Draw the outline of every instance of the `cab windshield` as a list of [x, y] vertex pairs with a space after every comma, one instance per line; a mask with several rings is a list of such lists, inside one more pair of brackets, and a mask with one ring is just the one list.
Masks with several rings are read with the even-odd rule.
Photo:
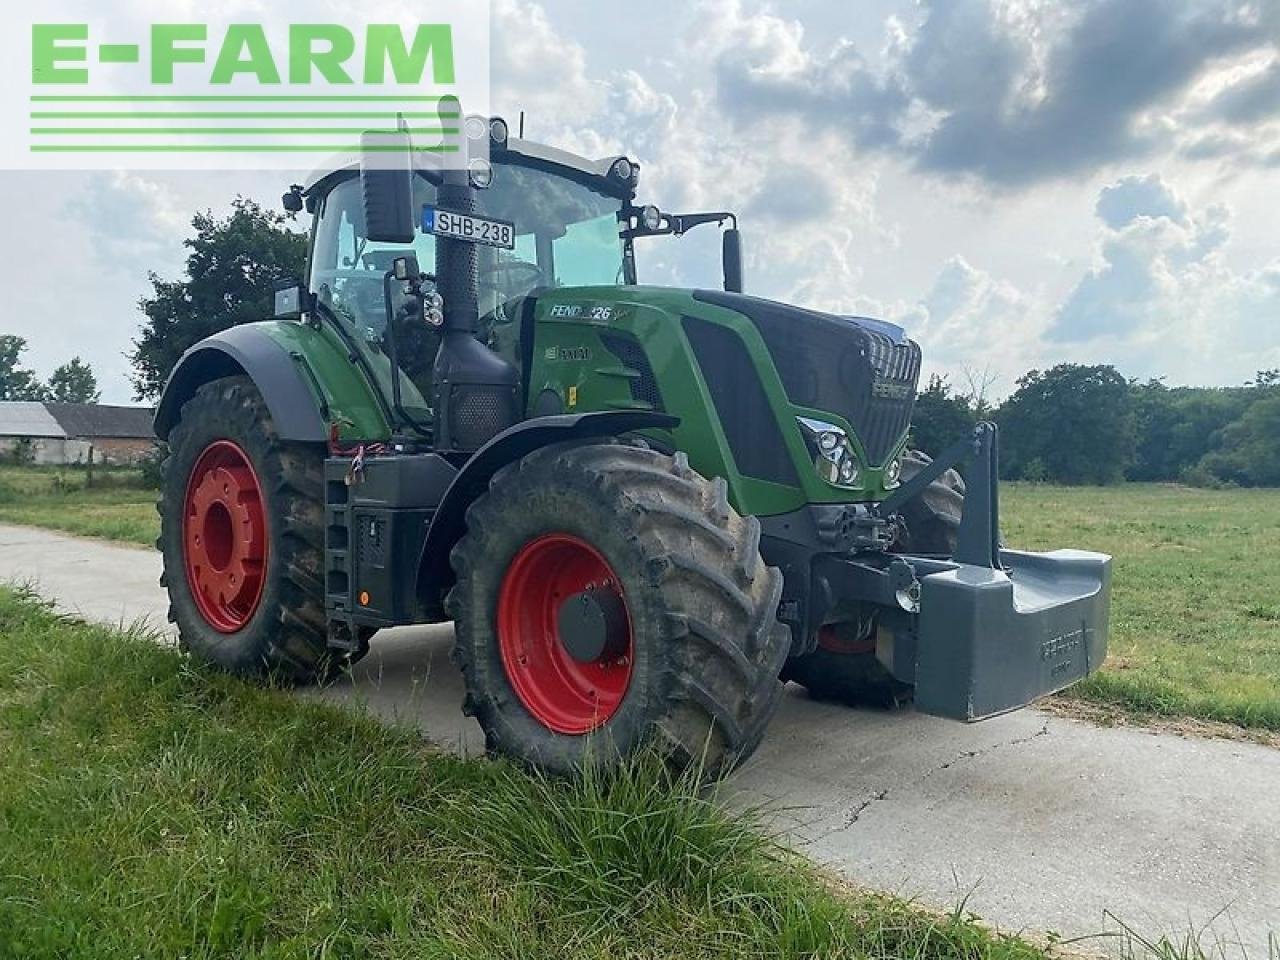
[[[512, 165], [495, 165], [492, 187], [477, 193], [478, 214], [515, 223], [516, 247], [511, 251], [479, 246], [479, 277], [482, 314], [491, 313], [538, 288], [619, 284], [623, 282], [623, 251], [618, 222], [619, 200], [596, 193], [582, 184], [538, 170]], [[341, 182], [325, 196], [318, 216], [309, 288], [327, 306], [365, 335], [381, 336], [386, 317], [381, 280], [395, 258], [412, 249], [425, 272], [435, 270], [435, 238], [421, 231], [421, 208], [435, 204], [435, 187], [423, 177], [415, 178], [414, 204], [420, 227], [412, 245], [373, 243], [366, 238], [359, 178]]]
[[[476, 193], [478, 214], [515, 223], [516, 243], [513, 251], [478, 245], [478, 272], [482, 334], [518, 316], [518, 302], [535, 290], [565, 286], [611, 285], [623, 283], [623, 245], [619, 235], [619, 200], [596, 193], [585, 185], [537, 169], [498, 163], [491, 187]], [[309, 281], [310, 292], [345, 325], [389, 395], [392, 375], [387, 328], [388, 306], [384, 294], [384, 278], [394, 259], [412, 250], [424, 272], [435, 270], [435, 237], [422, 231], [422, 209], [436, 203], [436, 188], [423, 177], [415, 178], [414, 210], [419, 226], [412, 245], [377, 243], [367, 239], [360, 182], [354, 176], [339, 183], [323, 197], [316, 222]], [[403, 406], [414, 420], [427, 419], [430, 413], [431, 375], [439, 334], [422, 323], [403, 323], [393, 319]], [[400, 284], [391, 284], [391, 317], [396, 318], [404, 300]]]

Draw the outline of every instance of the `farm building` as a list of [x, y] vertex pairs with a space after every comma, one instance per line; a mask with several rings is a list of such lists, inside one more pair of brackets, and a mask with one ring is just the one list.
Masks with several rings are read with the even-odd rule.
[[0, 456], [24, 458], [38, 464], [71, 464], [87, 462], [91, 456], [97, 463], [124, 464], [136, 462], [150, 455], [156, 443], [152, 425], [153, 412], [150, 408], [50, 402], [0, 402]]

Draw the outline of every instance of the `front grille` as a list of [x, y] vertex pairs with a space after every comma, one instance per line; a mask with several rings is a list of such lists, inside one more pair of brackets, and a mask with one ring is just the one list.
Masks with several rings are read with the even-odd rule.
[[665, 410], [654, 372], [642, 347], [634, 338], [616, 333], [606, 333], [601, 335], [601, 342], [619, 361], [624, 367], [639, 375], [629, 380], [629, 384], [632, 400], [658, 411]]
[[765, 393], [757, 370], [740, 337], [731, 329], [695, 317], [683, 317], [683, 326], [711, 397], [738, 471], [746, 476], [790, 486], [799, 486], [799, 481], [779, 428], [776, 416]]
[[697, 298], [735, 311], [751, 318], [767, 347], [790, 400], [797, 405], [840, 415], [851, 424], [872, 466], [882, 466], [909, 428], [914, 408], [921, 363], [921, 349], [909, 339], [898, 342], [886, 334], [861, 325], [852, 320], [749, 297], [715, 292], [698, 292]]

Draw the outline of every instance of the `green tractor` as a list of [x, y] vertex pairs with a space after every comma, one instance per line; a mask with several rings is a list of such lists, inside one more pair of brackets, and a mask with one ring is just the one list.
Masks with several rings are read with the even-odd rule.
[[[640, 166], [624, 156], [596, 162], [512, 137], [502, 119], [465, 121], [467, 142], [489, 157], [447, 167], [428, 151], [404, 151], [404, 163], [339, 162], [284, 195], [285, 208], [313, 216], [307, 280], [278, 290], [275, 319], [233, 328], [194, 345], [171, 374], [155, 419], [167, 445], [161, 535], [172, 618], [192, 656], [243, 675], [322, 683], [361, 657], [380, 628], [455, 620], [455, 656], [466, 682], [465, 711], [480, 722], [492, 750], [559, 773], [655, 747], [674, 765], [726, 769], [758, 746], [788, 680], [826, 698], [894, 703], [912, 697], [918, 710], [968, 722], [1015, 709], [1090, 674], [1106, 656], [1111, 559], [1087, 552], [1024, 553], [1006, 549], [998, 536], [997, 431], [986, 423], [933, 461], [906, 448], [922, 359], [919, 347], [892, 324], [822, 313], [744, 295], [738, 221], [730, 212], [676, 215], [636, 203]], [[639, 285], [635, 244], [706, 224], [723, 228], [724, 289], [684, 290]], [[968, 489], [953, 468], [967, 462]]]

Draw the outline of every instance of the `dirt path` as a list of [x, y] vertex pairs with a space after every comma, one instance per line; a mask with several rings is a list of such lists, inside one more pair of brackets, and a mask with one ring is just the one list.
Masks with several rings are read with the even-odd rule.
[[[947, 909], [967, 895], [969, 909], [1006, 930], [1054, 931], [1070, 937], [1101, 931], [1107, 909], [1140, 931], [1182, 935], [1219, 915], [1212, 928], [1221, 939], [1246, 946], [1254, 960], [1266, 960], [1268, 928], [1280, 932], [1280, 750], [1254, 744], [1102, 728], [1030, 710], [969, 727], [918, 715], [855, 711], [812, 702], [793, 689], [755, 759], [735, 777], [734, 788], [746, 803], [770, 803], [775, 821], [807, 852], [857, 881]], [[113, 624], [146, 617], [163, 626], [166, 601], [157, 583], [161, 563], [156, 553], [0, 524], [0, 580], [32, 581], [64, 610]], [[473, 753], [483, 747], [479, 729], [460, 713], [461, 681], [448, 659], [449, 627], [396, 630], [379, 636], [353, 679], [312, 697], [368, 704], [377, 714], [415, 724], [435, 742]]]

